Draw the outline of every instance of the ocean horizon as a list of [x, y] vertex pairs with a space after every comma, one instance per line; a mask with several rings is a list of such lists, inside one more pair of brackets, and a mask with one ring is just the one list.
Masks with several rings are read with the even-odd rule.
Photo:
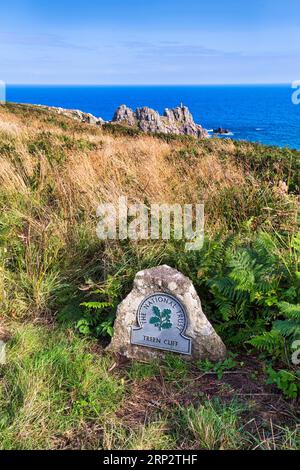
[[190, 85], [41, 85], [7, 85], [6, 95], [7, 101], [12, 102], [56, 106], [69, 109], [78, 109], [92, 114], [105, 120], [111, 120], [116, 109], [119, 105], [124, 104], [134, 109], [143, 106], [147, 106], [163, 113], [164, 109], [177, 106], [181, 103], [189, 107], [195, 121], [211, 132], [212, 130], [220, 127], [228, 129], [230, 138], [295, 149], [300, 149], [300, 106], [293, 105], [291, 97], [294, 91], [289, 84]]

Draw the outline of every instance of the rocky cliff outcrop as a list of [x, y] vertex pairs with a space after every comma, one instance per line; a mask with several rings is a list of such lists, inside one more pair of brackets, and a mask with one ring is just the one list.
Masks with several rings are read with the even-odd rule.
[[[157, 133], [184, 135], [188, 135], [200, 138], [208, 137], [207, 131], [200, 125], [195, 123], [192, 115], [187, 107], [182, 105], [172, 109], [165, 108], [163, 117], [156, 111], [148, 107], [144, 107], [138, 108], [134, 111], [125, 105], [121, 105], [115, 112], [111, 123], [118, 123], [138, 128], [144, 132]], [[94, 125], [101, 125], [106, 122], [101, 118], [79, 110], [67, 109], [59, 107], [52, 107], [41, 105], [37, 105], [41, 108], [54, 111], [55, 112], [69, 117], [78, 121]]]
[[58, 114], [63, 114], [61, 115], [67, 116], [78, 121], [96, 125], [101, 125], [105, 122], [102, 118], [98, 117], [96, 117], [93, 115], [79, 110], [67, 109], [59, 107], [52, 107], [41, 105], [36, 105], [41, 108], [54, 111]]
[[136, 119], [135, 114], [132, 109], [131, 109], [125, 105], [120, 105], [117, 109], [114, 114], [112, 121], [113, 122], [123, 123], [127, 125], [134, 126], [136, 125]]
[[124, 124], [131, 126], [135, 126], [145, 132], [154, 132], [170, 134], [181, 134], [194, 136], [200, 138], [208, 137], [207, 131], [200, 125], [195, 123], [192, 115], [187, 107], [182, 105], [172, 109], [165, 109], [163, 117], [156, 111], [147, 107], [137, 108], [135, 112], [125, 105], [121, 105], [115, 112], [112, 122]]

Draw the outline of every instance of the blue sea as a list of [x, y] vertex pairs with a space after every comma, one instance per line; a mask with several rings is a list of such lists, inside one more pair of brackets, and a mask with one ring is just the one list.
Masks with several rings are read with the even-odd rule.
[[82, 110], [93, 114], [106, 120], [111, 119], [116, 108], [121, 104], [125, 104], [132, 108], [143, 106], [148, 106], [157, 110], [162, 113], [164, 109], [174, 107], [182, 103], [190, 108], [196, 122], [209, 130], [222, 127], [230, 130], [233, 139], [259, 142], [270, 145], [300, 149], [300, 106], [292, 104], [291, 98], [293, 90], [290, 85], [266, 85], [190, 86], [44, 86], [30, 85], [32, 86], [8, 85], [7, 90], [7, 100], [13, 102], [39, 104]]

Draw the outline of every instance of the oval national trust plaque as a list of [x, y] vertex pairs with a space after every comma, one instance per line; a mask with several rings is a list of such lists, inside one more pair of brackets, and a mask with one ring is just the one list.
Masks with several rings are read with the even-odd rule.
[[164, 293], [155, 293], [146, 297], [141, 303], [137, 312], [137, 326], [133, 326], [131, 332], [131, 344], [139, 345], [159, 349], [166, 350], [183, 354], [191, 355], [191, 339], [184, 335], [187, 325], [187, 316], [184, 308], [180, 301], [168, 294]]

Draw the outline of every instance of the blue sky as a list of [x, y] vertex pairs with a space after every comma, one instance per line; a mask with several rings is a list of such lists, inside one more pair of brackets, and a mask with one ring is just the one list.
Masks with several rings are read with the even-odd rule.
[[287, 83], [300, 78], [300, 8], [298, 0], [215, 0], [211, 1], [195, 0], [88, 0], [11, 0], [1, 5], [0, 42], [0, 79], [8, 83], [99, 84], [154, 84], [249, 83]]

